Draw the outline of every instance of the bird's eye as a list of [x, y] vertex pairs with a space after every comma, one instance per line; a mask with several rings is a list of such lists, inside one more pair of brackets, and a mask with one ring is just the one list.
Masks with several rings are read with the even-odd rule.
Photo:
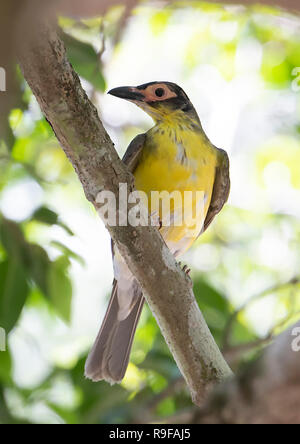
[[165, 94], [165, 90], [162, 88], [157, 88], [155, 91], [156, 96], [159, 97], [163, 97]]

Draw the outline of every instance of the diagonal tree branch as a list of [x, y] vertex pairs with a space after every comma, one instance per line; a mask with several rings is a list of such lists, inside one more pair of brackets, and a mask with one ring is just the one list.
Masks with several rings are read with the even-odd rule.
[[[117, 197], [120, 183], [128, 183], [128, 193], [133, 190], [134, 184], [133, 179], [118, 156], [110, 139], [100, 121], [96, 109], [89, 100], [81, 86], [80, 81], [66, 57], [65, 49], [54, 28], [39, 24], [29, 34], [19, 53], [19, 58], [24, 75], [65, 152], [75, 169], [81, 182], [88, 200], [98, 209], [97, 197], [102, 190], [112, 191]], [[229, 377], [232, 373], [220, 352], [199, 309], [185, 275], [178, 265], [155, 227], [113, 227], [107, 226], [108, 230], [132, 272], [140, 283], [148, 303], [156, 318], [167, 343], [188, 385], [194, 402], [200, 406], [208, 386]]]

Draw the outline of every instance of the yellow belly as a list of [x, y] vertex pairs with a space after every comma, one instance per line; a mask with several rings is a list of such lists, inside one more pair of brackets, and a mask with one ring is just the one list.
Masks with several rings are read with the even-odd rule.
[[[171, 199], [169, 208], [171, 224], [161, 227], [161, 233], [172, 252], [177, 255], [186, 251], [200, 234], [211, 199], [215, 175], [216, 161], [217, 161], [215, 149], [201, 132], [171, 130], [164, 128], [154, 129], [148, 133], [146, 144], [143, 149], [143, 154], [140, 162], [134, 173], [137, 189], [146, 193], [148, 200], [148, 209], [150, 213], [156, 212], [164, 225], [164, 216], [161, 211], [166, 208], [162, 203], [167, 195], [163, 195], [161, 200], [154, 199], [152, 192], [155, 191], [160, 193], [164, 191], [168, 193], [176, 192], [175, 199]], [[193, 225], [197, 213], [198, 215], [197, 226]], [[187, 191], [190, 192], [188, 197]]]

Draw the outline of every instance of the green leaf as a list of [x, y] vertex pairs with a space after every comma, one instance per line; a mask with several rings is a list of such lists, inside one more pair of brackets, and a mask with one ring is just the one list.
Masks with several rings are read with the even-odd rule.
[[165, 352], [161, 351], [154, 347], [147, 355], [144, 361], [140, 365], [139, 363], [139, 368], [154, 371], [163, 376], [168, 380], [172, 378], [178, 377], [179, 371], [173, 360], [172, 360], [168, 351]]
[[57, 225], [64, 229], [70, 236], [73, 236], [74, 234], [70, 228], [65, 224], [59, 220], [59, 217], [57, 213], [50, 209], [46, 207], [41, 207], [36, 210], [32, 216], [32, 219], [45, 224], [52, 225]]
[[79, 255], [66, 246], [61, 243], [57, 241], [52, 241], [51, 244], [52, 245], [57, 248], [67, 256], [70, 258], [72, 258], [77, 261], [77, 262], [83, 266], [85, 265], [85, 262], [83, 258]]
[[0, 326], [4, 328], [7, 334], [12, 330], [19, 318], [29, 292], [29, 289], [24, 268], [20, 264], [16, 258], [10, 258], [0, 264]]
[[175, 413], [176, 409], [175, 402], [173, 401], [175, 400], [170, 397], [169, 397], [161, 401], [157, 407], [156, 412], [159, 417], [164, 416], [170, 416]]
[[[230, 317], [232, 314], [232, 308], [225, 296], [220, 293], [214, 288], [200, 278], [195, 280], [194, 291], [198, 304], [213, 335], [217, 342], [217, 343], [221, 343], [224, 336], [224, 330]], [[249, 327], [245, 324], [243, 324], [237, 319], [233, 326], [230, 339], [232, 345], [236, 345], [248, 341], [254, 340], [256, 337]]]
[[60, 221], [58, 221], [57, 225], [64, 229], [70, 236], [74, 236], [74, 233], [73, 232], [67, 225]]
[[36, 220], [36, 221], [44, 223], [49, 225], [53, 225], [57, 224], [58, 220], [58, 214], [46, 207], [41, 207], [36, 210], [32, 216], [32, 219]]
[[46, 297], [50, 298], [48, 286], [48, 272], [51, 266], [51, 262], [45, 250], [41, 247], [37, 245], [33, 244], [27, 244], [30, 252], [30, 259], [29, 274], [36, 284]]
[[0, 132], [0, 142], [4, 141], [9, 151], [12, 151], [15, 141], [16, 140], [11, 126], [9, 117], [12, 110], [16, 108], [24, 109], [25, 105], [23, 98], [22, 83], [15, 70], [9, 68], [7, 75], [7, 90], [5, 94], [1, 93], [1, 109]]
[[216, 309], [220, 311], [225, 314], [230, 312], [230, 308], [226, 298], [215, 289], [209, 285], [201, 279], [196, 278], [194, 282], [194, 292], [198, 303], [201, 308], [208, 306]]
[[218, 344], [222, 340], [224, 328], [229, 317], [231, 312], [231, 307], [225, 296], [220, 293], [214, 288], [212, 287], [201, 278], [196, 278], [194, 282], [194, 293], [198, 304], [211, 331]]
[[8, 350], [0, 353], [0, 382], [6, 385], [10, 385], [12, 382], [11, 371], [12, 373], [12, 361], [11, 356]]
[[0, 139], [0, 143], [2, 139], [3, 143], [4, 142], [8, 150], [11, 151], [13, 147], [15, 142], [15, 138], [12, 130], [9, 124], [9, 120], [7, 119], [2, 119], [2, 121], [0, 125], [0, 135], [1, 133]]
[[69, 322], [71, 317], [72, 286], [69, 278], [67, 274], [69, 265], [69, 261], [66, 256], [62, 256], [51, 264], [50, 268], [48, 272], [48, 289], [51, 301], [58, 314], [67, 322]]
[[48, 282], [47, 277], [51, 262], [45, 250], [38, 245], [26, 242], [22, 231], [16, 223], [3, 218], [0, 227], [0, 239], [8, 255], [11, 260], [17, 261], [22, 269], [27, 272], [28, 277], [34, 281], [46, 297], [50, 298], [48, 287]]
[[96, 89], [101, 91], [105, 91], [106, 87], [106, 83], [103, 75], [100, 69], [100, 63], [98, 55], [92, 46], [86, 43], [80, 41], [65, 33], [63, 33], [62, 36], [66, 46], [67, 54], [69, 60], [78, 74], [85, 79], [91, 83]]
[[26, 242], [22, 231], [19, 226], [15, 222], [2, 218], [0, 221], [0, 240], [2, 244], [8, 255], [16, 260], [21, 264], [28, 264], [29, 260]]

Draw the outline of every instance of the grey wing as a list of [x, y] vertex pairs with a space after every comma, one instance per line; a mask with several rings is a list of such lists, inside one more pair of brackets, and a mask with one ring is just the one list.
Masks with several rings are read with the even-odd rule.
[[215, 216], [219, 213], [228, 199], [230, 190], [229, 162], [229, 159], [227, 154], [224, 150], [218, 149], [218, 153], [219, 159], [218, 165], [216, 169], [215, 179], [211, 201], [210, 206], [207, 213], [206, 218], [204, 223], [203, 232], [207, 229], [213, 220]]
[[122, 160], [126, 164], [130, 171], [131, 172], [133, 173], [137, 166], [139, 162], [142, 152], [146, 139], [146, 134], [141, 134], [137, 136], [136, 136], [133, 140], [128, 147]]

